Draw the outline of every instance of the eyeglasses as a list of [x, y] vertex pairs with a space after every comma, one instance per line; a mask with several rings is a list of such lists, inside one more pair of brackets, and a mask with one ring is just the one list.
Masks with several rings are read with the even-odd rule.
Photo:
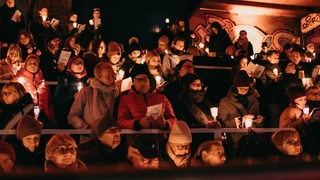
[[2, 94], [6, 96], [9, 96], [13, 94], [13, 92], [7, 91], [3, 91]]
[[77, 147], [69, 146], [70, 147], [62, 146], [54, 150], [55, 151], [59, 153], [60, 154], [67, 154], [69, 152], [72, 154], [76, 154], [77, 150]]
[[142, 158], [143, 160], [144, 165], [145, 164], [149, 164], [154, 161], [158, 161], [158, 158]]
[[149, 77], [144, 77], [146, 78], [136, 78], [133, 80], [139, 83], [142, 82], [147, 83], [149, 79], [147, 78]]
[[201, 83], [192, 83], [191, 86], [194, 87], [198, 88], [199, 86], [201, 89], [202, 85]]
[[113, 134], [118, 133], [116, 132], [121, 132], [121, 129], [119, 128], [109, 128], [106, 132], [106, 133]]
[[237, 87], [239, 91], [248, 91], [249, 89], [249, 87]]
[[73, 63], [73, 64], [78, 65], [84, 65], [84, 62], [80, 61], [76, 61], [74, 62]]
[[11, 53], [10, 56], [13, 57], [18, 57], [19, 55], [15, 53]]
[[285, 143], [289, 145], [299, 146], [302, 144], [300, 143], [302, 142], [293, 140], [289, 140]]

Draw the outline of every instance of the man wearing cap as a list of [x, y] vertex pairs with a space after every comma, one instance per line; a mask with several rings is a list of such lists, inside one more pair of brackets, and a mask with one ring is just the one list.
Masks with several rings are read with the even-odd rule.
[[[153, 128], [158, 129], [171, 129], [172, 125], [176, 121], [176, 117], [174, 113], [170, 102], [164, 95], [156, 93], [155, 88], [155, 80], [148, 70], [148, 66], [143, 64], [137, 64], [132, 68], [131, 72], [131, 76], [133, 84], [128, 94], [122, 97], [119, 104], [118, 111], [118, 122], [121, 128], [128, 129], [132, 129], [136, 130]], [[158, 108], [154, 108], [152, 114], [150, 106], [154, 106], [158, 104]]]
[[45, 159], [44, 153], [45, 145], [45, 144], [40, 142], [40, 141], [42, 126], [41, 122], [28, 115], [24, 115], [19, 121], [18, 126], [17, 124], [16, 134], [17, 138], [19, 141], [18, 142], [14, 147], [17, 157], [16, 161], [16, 165], [20, 166], [29, 167], [43, 167]]
[[[250, 87], [251, 79], [245, 70], [240, 70], [235, 76], [232, 87], [229, 90], [227, 96], [222, 98], [219, 103], [219, 109], [218, 118], [220, 118], [222, 123], [224, 127], [229, 128], [237, 128], [235, 118], [238, 117], [246, 118], [247, 117], [252, 119], [256, 116], [255, 126], [261, 126], [263, 121], [264, 117], [260, 115], [259, 102], [258, 98], [259, 96], [256, 90]], [[232, 133], [232, 140], [237, 143], [243, 134], [239, 133]]]
[[169, 162], [169, 164], [173, 167], [177, 167], [181, 168], [186, 167], [190, 167], [190, 162], [192, 137], [191, 132], [186, 122], [182, 121], [176, 121], [173, 125], [169, 135], [168, 141], [165, 146], [165, 152], [162, 152], [163, 156], [162, 154], [164, 160]]
[[79, 145], [79, 156], [81, 160], [85, 162], [87, 166], [97, 167], [105, 165], [109, 165], [113, 164], [124, 163], [128, 164], [126, 158], [127, 152], [127, 148], [124, 143], [121, 139], [121, 130], [119, 126], [115, 120], [110, 116], [107, 115], [102, 118], [98, 122], [96, 130], [97, 138], [85, 143]]

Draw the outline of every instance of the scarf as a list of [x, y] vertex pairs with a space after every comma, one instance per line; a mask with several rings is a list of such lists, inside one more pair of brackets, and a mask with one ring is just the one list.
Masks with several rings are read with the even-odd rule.
[[66, 172], [70, 173], [75, 172], [82, 172], [83, 170], [87, 170], [85, 163], [83, 163], [80, 159], [76, 159], [76, 161], [68, 167], [64, 169], [62, 169], [56, 166], [53, 161], [47, 160], [45, 161], [44, 168], [46, 173], [62, 173]]
[[102, 84], [99, 80], [95, 78], [90, 78], [89, 81], [90, 85], [93, 89], [93, 97], [92, 101], [93, 107], [94, 107], [92, 112], [93, 117], [95, 120], [94, 122], [101, 117], [102, 117], [106, 112], [113, 116], [114, 104], [116, 100], [116, 99], [119, 95], [119, 91], [115, 85], [105, 86], [107, 85]]
[[240, 49], [242, 49], [246, 51], [248, 51], [248, 48], [249, 42], [248, 38], [244, 38], [244, 39], [239, 38], [237, 41], [237, 45], [238, 44]]
[[184, 155], [178, 155], [180, 156], [175, 155], [172, 149], [169, 144], [170, 143], [166, 143], [166, 151], [171, 160], [172, 160], [177, 167], [181, 167], [181, 168], [190, 166], [190, 157], [191, 153]]
[[200, 108], [197, 104], [201, 103], [208, 107], [209, 108], [211, 107], [211, 103], [204, 97], [205, 93], [204, 91], [194, 91], [186, 90], [188, 91], [183, 91], [180, 98], [182, 102], [189, 112], [191, 113], [195, 120], [204, 126], [206, 125], [209, 120], [207, 115], [206, 114], [203, 109]]

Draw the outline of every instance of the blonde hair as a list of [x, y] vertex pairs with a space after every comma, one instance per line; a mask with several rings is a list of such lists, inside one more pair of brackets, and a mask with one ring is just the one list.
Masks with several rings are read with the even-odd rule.
[[155, 51], [149, 51], [144, 57], [146, 63], [149, 64], [152, 58], [156, 57], [157, 59], [161, 60], [160, 55]]
[[1, 99], [3, 99], [3, 91], [8, 88], [11, 87], [12, 87], [16, 90], [18, 97], [18, 102], [26, 93], [26, 91], [23, 85], [17, 82], [8, 82], [10, 83], [6, 83], [2, 88], [1, 95]]
[[282, 130], [278, 131], [273, 134], [271, 139], [273, 144], [280, 152], [285, 153], [284, 146], [287, 142], [289, 139], [294, 138], [298, 138], [300, 141], [300, 138], [299, 133], [295, 130]]
[[10, 52], [15, 49], [16, 50], [18, 51], [18, 55], [20, 63], [22, 60], [22, 51], [19, 45], [15, 43], [13, 45], [12, 43], [9, 47], [7, 52], [7, 56], [5, 57], [9, 57], [10, 56]]

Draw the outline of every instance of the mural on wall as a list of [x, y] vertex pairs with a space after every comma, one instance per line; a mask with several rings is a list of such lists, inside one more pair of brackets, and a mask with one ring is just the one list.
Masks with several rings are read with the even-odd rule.
[[254, 51], [255, 53], [259, 53], [261, 49], [262, 42], [267, 42], [269, 49], [275, 49], [281, 51], [283, 46], [287, 43], [291, 43], [295, 35], [291, 32], [287, 30], [277, 30], [271, 34], [267, 34], [262, 31], [257, 27], [251, 25], [239, 24], [235, 24], [232, 20], [228, 19], [224, 19], [218, 16], [210, 14], [206, 14], [205, 19], [206, 25], [199, 24], [194, 28], [194, 32], [198, 37], [198, 43], [204, 43], [206, 35], [211, 34], [210, 24], [214, 22], [218, 22], [228, 33], [232, 41], [234, 42], [238, 39], [240, 30], [246, 30], [248, 35], [247, 36], [249, 40], [253, 45]]

